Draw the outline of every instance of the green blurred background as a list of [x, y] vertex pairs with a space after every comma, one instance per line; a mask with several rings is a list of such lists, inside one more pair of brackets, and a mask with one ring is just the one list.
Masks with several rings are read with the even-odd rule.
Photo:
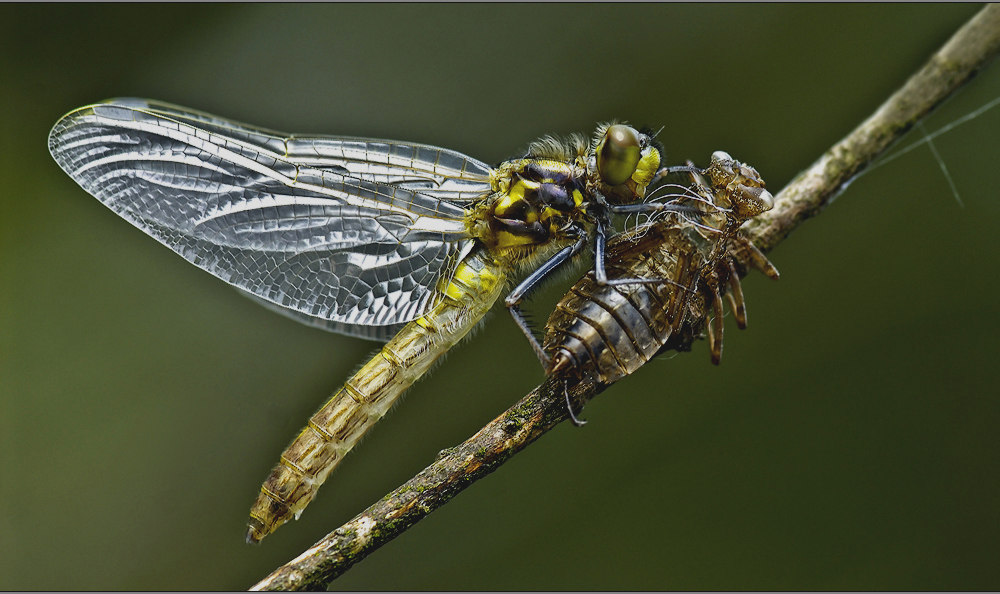
[[[395, 138], [450, 147], [492, 163], [514, 155], [540, 134], [590, 133], [596, 121], [616, 118], [659, 126], [669, 162], [705, 161], [719, 148], [755, 166], [776, 191], [867, 116], [977, 10], [975, 5], [185, 5], [0, 6], [0, 59], [0, 589], [241, 589], [249, 586], [427, 465], [439, 450], [459, 443], [534, 387], [544, 377], [532, 353], [505, 312], [494, 313], [483, 330], [416, 387], [333, 476], [301, 519], [252, 548], [242, 543], [246, 516], [260, 483], [305, 420], [376, 346], [305, 327], [266, 311], [119, 219], [61, 172], [46, 151], [46, 133], [63, 112], [113, 95], [155, 98], [278, 130]], [[751, 328], [739, 333], [728, 319], [723, 364], [713, 368], [704, 342], [687, 354], [652, 362], [585, 408], [586, 429], [563, 425], [333, 583], [336, 589], [866, 589], [1000, 589], [1000, 417], [996, 264], [1000, 255], [1000, 109], [936, 139], [965, 205], [960, 207], [927, 147], [920, 148], [858, 180], [821, 216], [807, 223], [770, 255], [783, 276], [776, 284], [755, 273], [745, 281]], [[1000, 71], [994, 66], [926, 122], [931, 132], [1000, 96]], [[566, 278], [536, 298], [541, 313], [569, 286]]]

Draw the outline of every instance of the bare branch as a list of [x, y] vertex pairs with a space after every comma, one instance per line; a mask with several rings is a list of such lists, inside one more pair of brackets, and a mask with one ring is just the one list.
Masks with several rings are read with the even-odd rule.
[[[369, 554], [398, 535], [479, 479], [484, 477], [568, 416], [561, 384], [551, 378], [460, 446], [442, 452], [436, 461], [419, 474], [254, 586], [253, 590], [302, 590], [323, 588]], [[990, 4], [962, 27], [938, 52], [866, 121], [823, 155], [776, 196], [775, 208], [747, 224], [748, 234], [763, 251], [771, 250], [798, 226], [821, 211], [860, 173], [889, 147], [994, 60], [1000, 51], [1000, 6]], [[570, 390], [576, 404], [583, 405], [606, 387], [584, 382]]]
[[747, 223], [744, 229], [762, 251], [768, 252], [801, 224], [818, 213], [838, 196], [853, 179], [919, 122], [954, 94], [994, 60], [1000, 52], [1000, 6], [988, 5], [967, 23], [915, 74], [872, 115], [847, 136], [831, 148], [778, 194], [774, 208]]

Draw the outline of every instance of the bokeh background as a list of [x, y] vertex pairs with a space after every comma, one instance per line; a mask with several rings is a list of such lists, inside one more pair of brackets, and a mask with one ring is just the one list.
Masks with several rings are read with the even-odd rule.
[[[461, 442], [543, 380], [541, 369], [510, 318], [501, 311], [416, 387], [333, 476], [303, 516], [254, 548], [242, 543], [247, 510], [278, 454], [316, 408], [377, 346], [308, 328], [261, 308], [125, 223], [71, 181], [47, 154], [46, 134], [63, 112], [111, 96], [152, 97], [278, 130], [394, 138], [445, 146], [494, 163], [515, 155], [540, 134], [590, 133], [596, 121], [615, 118], [659, 126], [669, 162], [705, 161], [719, 148], [755, 166], [776, 191], [867, 116], [977, 10], [975, 5], [208, 5], [0, 6], [0, 310], [0, 589], [241, 589], [249, 586], [427, 465], [439, 450]], [[729, 319], [722, 366], [713, 368], [703, 342], [693, 352], [653, 362], [588, 405], [584, 430], [563, 425], [333, 583], [335, 589], [641, 589], [972, 590], [1000, 588], [1000, 374], [996, 347], [1000, 203], [1000, 108], [937, 138], [936, 144], [965, 206], [960, 206], [930, 151], [924, 146], [858, 179], [825, 213], [803, 226], [770, 255], [783, 275], [778, 283], [754, 274], [745, 281], [751, 327], [740, 333]], [[993, 67], [925, 123], [932, 132], [1000, 96], [1000, 71]], [[541, 313], [569, 286], [569, 278], [539, 294], [534, 306]]]

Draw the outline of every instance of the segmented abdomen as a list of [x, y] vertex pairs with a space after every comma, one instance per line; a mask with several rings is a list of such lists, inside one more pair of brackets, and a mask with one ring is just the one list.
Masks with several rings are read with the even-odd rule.
[[297, 518], [312, 499], [329, 474], [355, 445], [369, 428], [385, 415], [400, 395], [432, 366], [434, 362], [472, 329], [498, 298], [506, 282], [506, 268], [498, 264], [482, 249], [468, 256], [440, 288], [443, 294], [439, 303], [423, 316], [409, 323], [340, 389], [309, 421], [307, 425], [282, 455], [279, 463], [264, 483], [250, 514], [247, 542], [258, 542], [293, 517]]
[[694, 247], [678, 230], [668, 230], [651, 251], [639, 251], [616, 258], [609, 258], [608, 278], [661, 278], [671, 282], [646, 284], [604, 285], [598, 283], [592, 272], [580, 279], [557, 305], [547, 323], [543, 348], [552, 359], [551, 373], [575, 368], [579, 374], [593, 374], [598, 381], [610, 384], [633, 372], [658, 353], [665, 343], [677, 332], [688, 304], [690, 292], [680, 288], [689, 284], [696, 267], [692, 267]]

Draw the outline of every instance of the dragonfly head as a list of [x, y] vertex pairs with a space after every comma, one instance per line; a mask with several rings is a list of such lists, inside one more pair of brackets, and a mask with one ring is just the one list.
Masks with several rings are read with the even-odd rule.
[[645, 131], [639, 131], [625, 124], [611, 124], [598, 127], [593, 150], [594, 163], [599, 181], [599, 189], [612, 203], [629, 203], [639, 201], [644, 197], [646, 189], [659, 167], [661, 151], [652, 134]]

